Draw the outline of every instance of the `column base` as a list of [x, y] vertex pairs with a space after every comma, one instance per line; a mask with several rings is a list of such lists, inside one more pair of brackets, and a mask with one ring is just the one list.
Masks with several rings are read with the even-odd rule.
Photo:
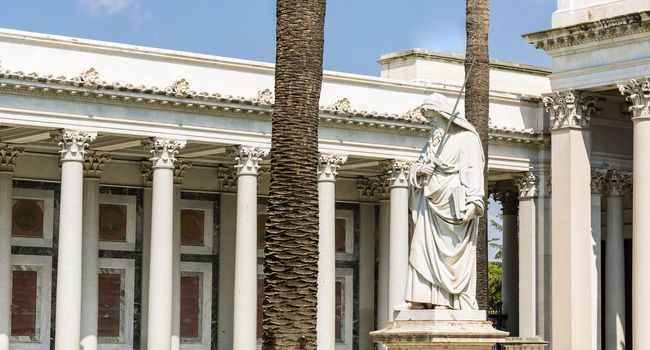
[[538, 336], [533, 336], [531, 337], [507, 337], [504, 342], [501, 343], [506, 350], [543, 350], [548, 344], [548, 342], [542, 340], [542, 337]]
[[394, 321], [388, 323], [384, 329], [369, 333], [373, 341], [382, 343], [390, 350], [432, 350], [436, 349], [459, 350], [490, 350], [495, 343], [504, 341], [508, 333], [494, 329], [491, 323], [486, 318], [485, 310], [396, 310], [394, 316]]

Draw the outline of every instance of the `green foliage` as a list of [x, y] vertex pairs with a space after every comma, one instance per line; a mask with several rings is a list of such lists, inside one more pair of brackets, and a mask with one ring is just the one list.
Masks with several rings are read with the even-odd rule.
[[488, 308], [491, 310], [497, 310], [500, 308], [501, 298], [502, 274], [502, 267], [501, 262], [488, 262], [488, 290], [489, 294], [488, 303]]

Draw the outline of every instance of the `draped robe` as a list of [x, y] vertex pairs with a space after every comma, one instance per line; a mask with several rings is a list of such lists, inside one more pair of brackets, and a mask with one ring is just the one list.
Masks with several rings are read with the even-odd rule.
[[[409, 267], [407, 275], [406, 301], [430, 304], [456, 309], [478, 309], [476, 298], [476, 246], [479, 216], [464, 223], [463, 213], [455, 213], [453, 193], [464, 189], [466, 204], [475, 203], [481, 214], [484, 209], [484, 157], [479, 137], [475, 130], [467, 130], [454, 125], [450, 129], [440, 155], [438, 164], [431, 176], [424, 176], [417, 171], [427, 163], [433, 164], [442, 133], [439, 128], [432, 136], [417, 162], [411, 168], [409, 176], [411, 195], [410, 206], [414, 227], [409, 256]], [[458, 185], [463, 188], [454, 190]]]

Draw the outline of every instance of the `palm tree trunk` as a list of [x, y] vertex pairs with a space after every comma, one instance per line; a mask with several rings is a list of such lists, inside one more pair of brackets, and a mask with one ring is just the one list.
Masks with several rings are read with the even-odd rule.
[[[465, 109], [466, 117], [476, 128], [480, 137], [486, 161], [484, 170], [486, 201], [487, 204], [487, 171], [489, 108], [489, 62], [488, 39], [490, 0], [466, 0], [466, 35], [467, 33], [465, 69], [467, 75], [472, 60], [476, 57], [474, 65], [468, 77], [466, 86]], [[477, 289], [476, 294], [480, 309], [486, 309], [488, 298], [487, 222], [487, 211], [479, 222], [477, 249]]]
[[324, 34], [325, 0], [277, 0], [275, 90], [275, 103], [272, 121], [271, 178], [268, 206], [268, 216], [266, 224], [265, 273], [263, 313], [263, 349], [270, 350], [316, 349], [316, 323], [318, 256], [318, 233], [319, 229], [317, 175], [318, 149], [319, 101], [322, 82], [322, 67]]

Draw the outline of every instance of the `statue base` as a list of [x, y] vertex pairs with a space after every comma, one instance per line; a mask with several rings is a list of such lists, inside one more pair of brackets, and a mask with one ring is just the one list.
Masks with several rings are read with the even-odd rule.
[[548, 342], [544, 341], [540, 336], [534, 336], [532, 337], [507, 337], [502, 344], [506, 350], [543, 350], [547, 346]]
[[388, 323], [384, 329], [369, 333], [374, 341], [383, 343], [390, 350], [432, 350], [436, 349], [457, 350], [489, 350], [498, 342], [504, 341], [508, 333], [494, 329], [491, 322], [487, 321], [485, 310], [440, 310], [436, 309], [416, 310], [394, 310], [394, 321]]

